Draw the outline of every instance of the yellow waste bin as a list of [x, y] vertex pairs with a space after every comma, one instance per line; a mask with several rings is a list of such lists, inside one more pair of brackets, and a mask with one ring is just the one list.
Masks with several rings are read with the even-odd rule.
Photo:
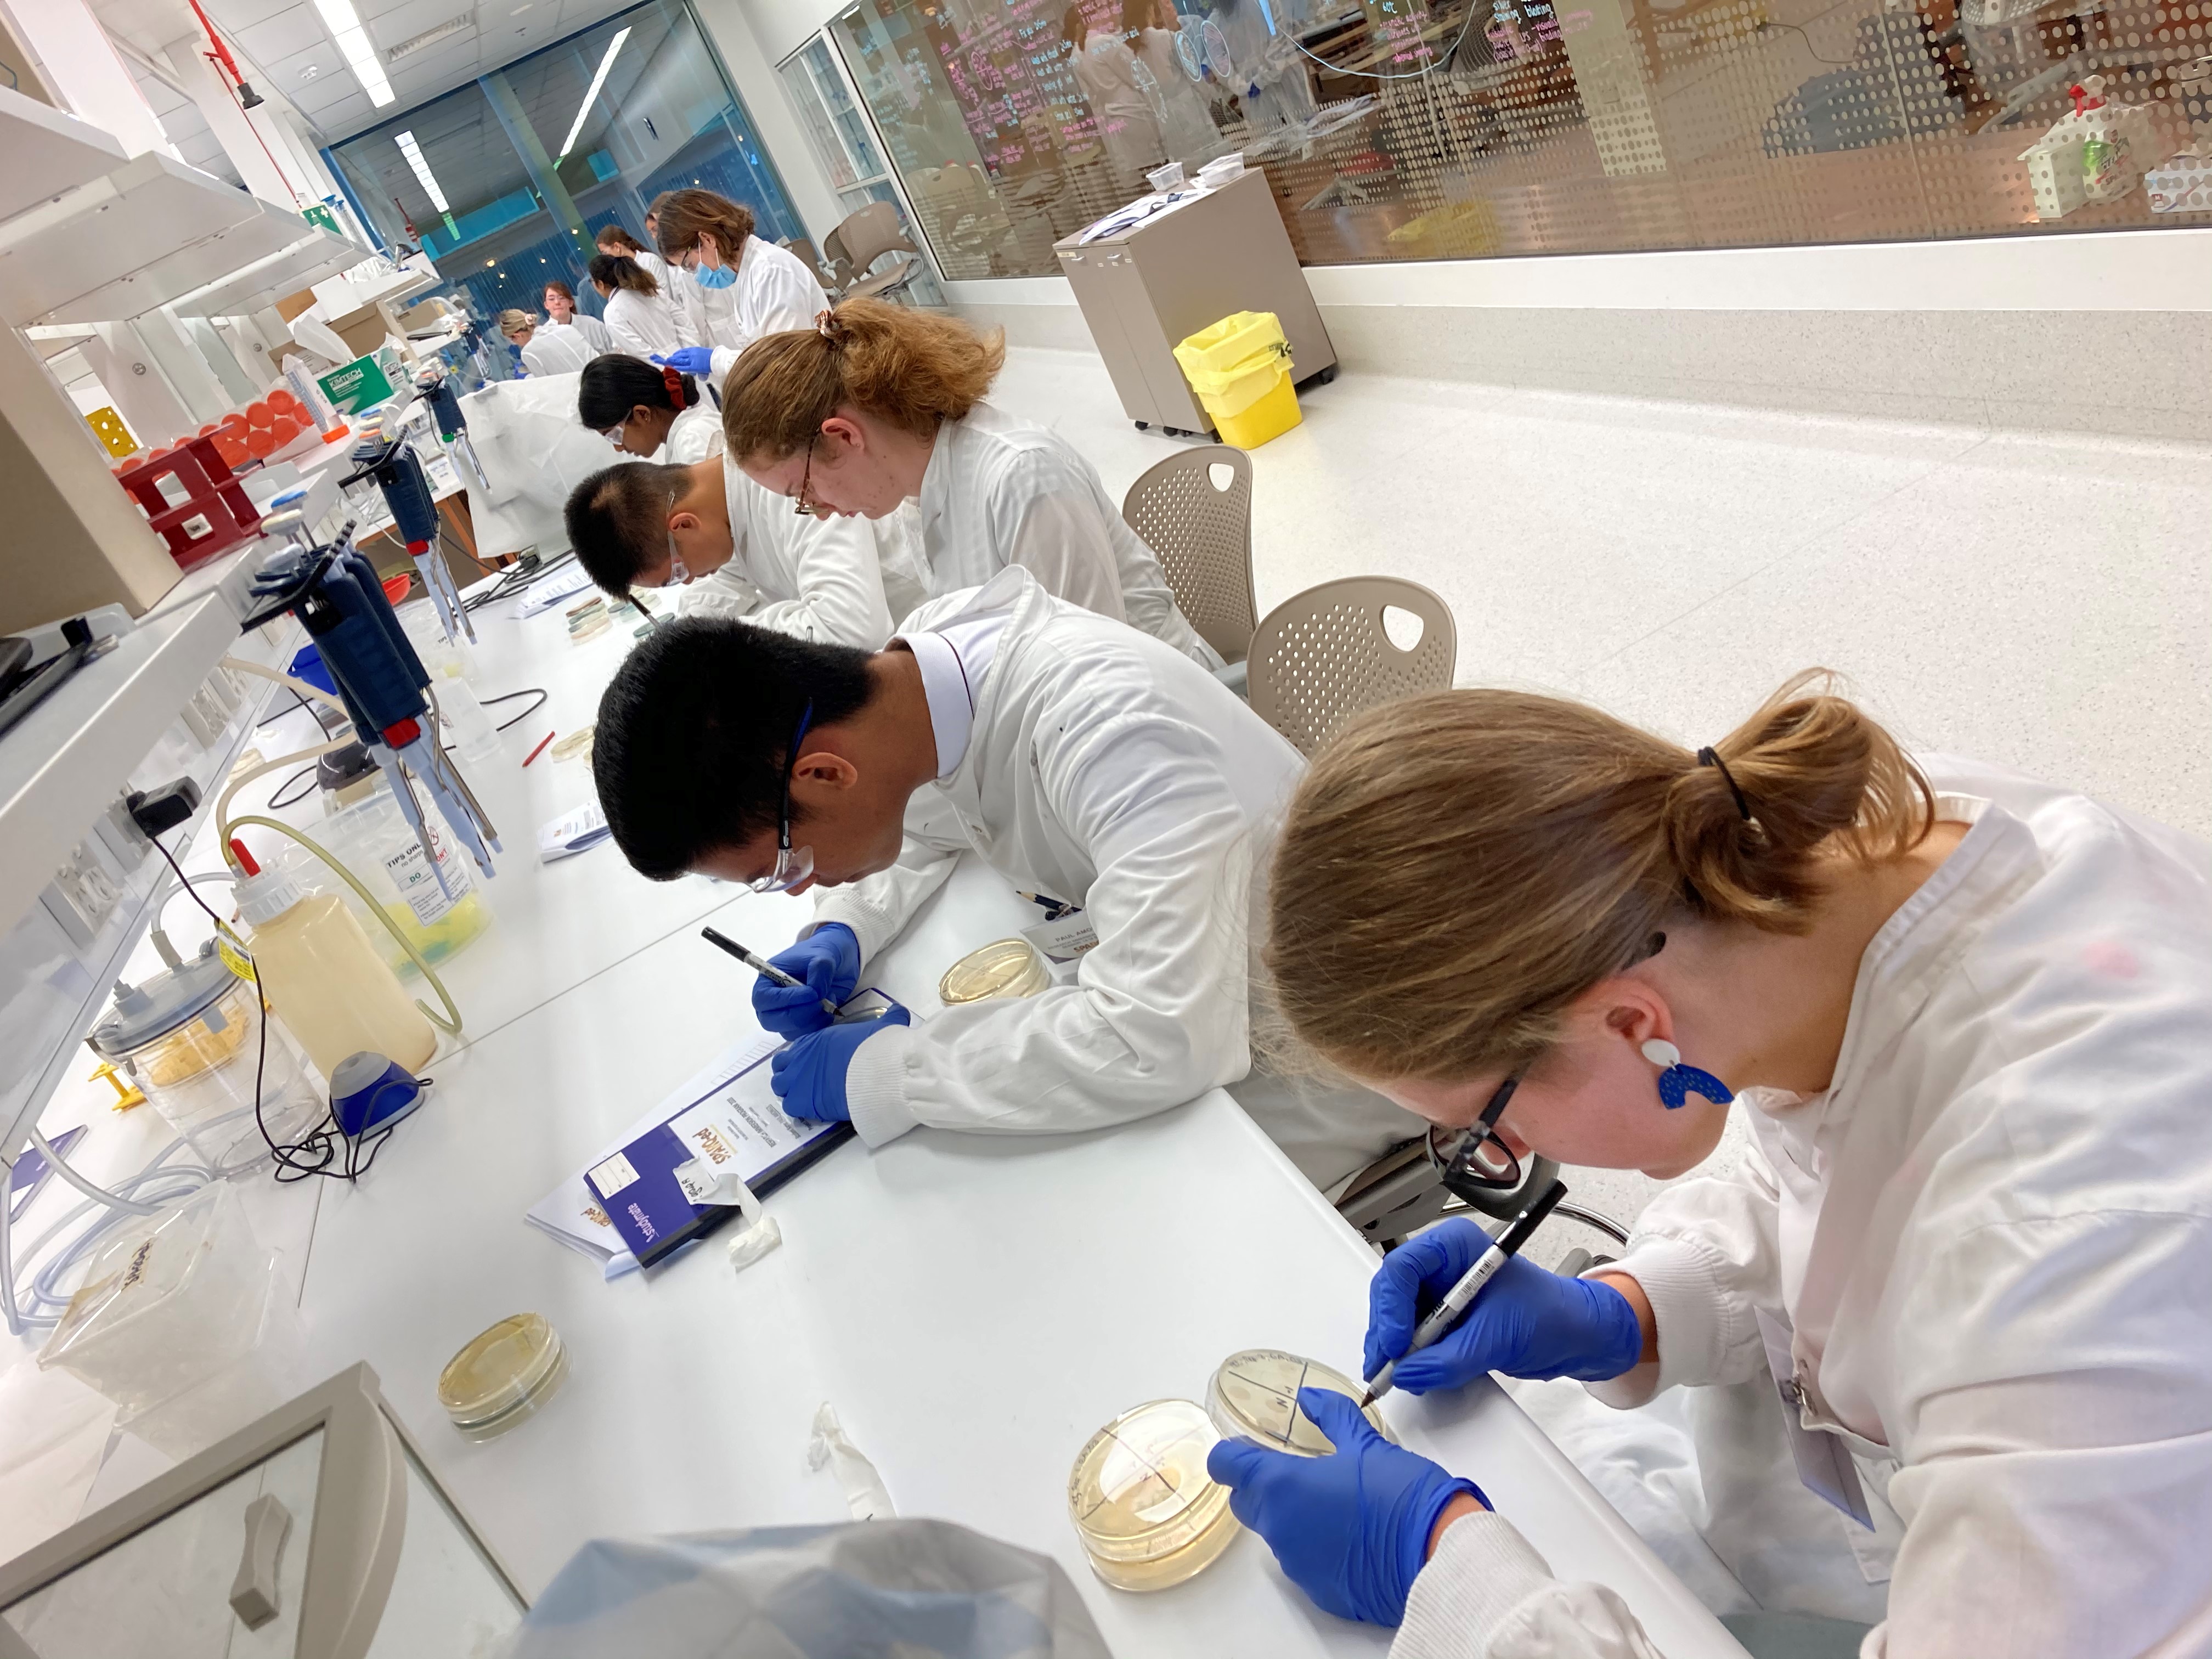
[[1275, 313], [1239, 312], [1186, 338], [1174, 349], [1176, 358], [1224, 443], [1247, 451], [1255, 448], [1298, 424], [1302, 418], [1295, 392], [1289, 345]]

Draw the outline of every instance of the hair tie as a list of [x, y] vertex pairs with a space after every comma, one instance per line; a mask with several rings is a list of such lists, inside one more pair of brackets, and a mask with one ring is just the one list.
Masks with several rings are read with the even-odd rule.
[[684, 377], [675, 368], [663, 364], [660, 368], [666, 389], [678, 410], [687, 406], [683, 385]]
[[818, 335], [835, 348], [842, 343], [845, 331], [842, 322], [836, 314], [834, 308], [826, 308], [816, 314], [814, 320]]
[[1697, 752], [1697, 760], [1699, 767], [1711, 766], [1719, 771], [1734, 799], [1742, 819], [1747, 822], [1753, 821], [1753, 812], [1743, 791], [1740, 788], [1726, 764], [1712, 747], [1704, 747]]

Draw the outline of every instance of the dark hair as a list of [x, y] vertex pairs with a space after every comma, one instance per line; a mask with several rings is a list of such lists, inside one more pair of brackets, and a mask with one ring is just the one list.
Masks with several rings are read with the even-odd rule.
[[582, 370], [579, 386], [578, 415], [582, 425], [602, 432], [620, 423], [638, 404], [679, 412], [697, 404], [701, 397], [694, 378], [625, 354], [610, 353], [593, 358]]
[[583, 481], [571, 494], [563, 510], [569, 542], [579, 562], [599, 586], [617, 598], [626, 596], [638, 575], [667, 550], [667, 515], [672, 501], [689, 493], [692, 479], [688, 467], [635, 461], [614, 465]]
[[1087, 20], [1079, 5], [1070, 5], [1063, 15], [1061, 25], [1063, 40], [1079, 52], [1082, 49], [1087, 28]]
[[838, 724], [860, 711], [873, 696], [867, 652], [841, 644], [809, 641], [727, 617], [687, 617], [656, 629], [629, 654], [604, 693], [599, 708], [591, 762], [599, 798], [613, 837], [633, 867], [652, 880], [674, 880], [717, 851], [739, 845], [777, 824], [793, 732], [811, 703], [811, 730]]
[[749, 209], [713, 191], [689, 187], [662, 194], [652, 203], [650, 213], [662, 257], [674, 262], [695, 248], [702, 232], [714, 234], [723, 262], [734, 268], [740, 263], [745, 243], [755, 229], [755, 218]]
[[611, 288], [629, 289], [650, 295], [659, 294], [659, 286], [655, 277], [629, 256], [601, 252], [593, 256], [587, 264], [587, 273], [594, 282]]

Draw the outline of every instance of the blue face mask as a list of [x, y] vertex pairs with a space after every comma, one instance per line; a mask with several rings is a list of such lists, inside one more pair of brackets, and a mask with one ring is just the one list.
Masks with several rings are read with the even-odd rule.
[[736, 283], [738, 272], [735, 268], [726, 264], [718, 267], [709, 267], [702, 264], [690, 273], [702, 288], [714, 290], [726, 289]]

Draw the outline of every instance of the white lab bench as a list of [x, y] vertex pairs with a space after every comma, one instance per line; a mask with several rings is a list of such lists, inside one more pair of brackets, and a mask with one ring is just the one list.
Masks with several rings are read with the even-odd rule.
[[[1118, 1412], [1155, 1397], [1200, 1398], [1218, 1361], [1244, 1346], [1278, 1346], [1354, 1368], [1374, 1256], [1223, 1091], [1139, 1123], [1089, 1135], [994, 1138], [921, 1129], [876, 1153], [849, 1143], [770, 1198], [783, 1248], [733, 1274], [718, 1235], [653, 1272], [604, 1282], [597, 1265], [530, 1227], [522, 1213], [728, 1042], [751, 1028], [750, 976], [696, 937], [702, 920], [763, 950], [780, 948], [811, 912], [811, 901], [636, 878], [611, 843], [546, 867], [536, 863], [537, 827], [589, 796], [587, 765], [521, 759], [545, 733], [582, 724], [629, 641], [618, 630], [571, 647], [559, 606], [519, 623], [508, 602], [477, 615], [485, 690], [546, 685], [549, 705], [506, 733], [504, 762], [469, 771], [506, 842], [489, 891], [498, 923], [444, 971], [467, 1021], [465, 1042], [429, 1066], [438, 1086], [354, 1188], [320, 1182], [255, 1196], [254, 1218], [305, 1261], [301, 1303], [317, 1376], [366, 1358], [447, 1484], [533, 1595], [587, 1537], [845, 1520], [836, 1481], [805, 1464], [812, 1413], [830, 1401], [904, 1514], [943, 1516], [1057, 1557], [1079, 1586], [1114, 1650], [1127, 1656], [1381, 1653], [1389, 1636], [1316, 1611], [1249, 1536], [1196, 1580], [1152, 1595], [1112, 1591], [1089, 1573], [1066, 1513], [1066, 1472], [1086, 1437]], [[1562, 1575], [1604, 1581], [1625, 1596], [1668, 1659], [1742, 1652], [1502, 1391], [1486, 1384], [1449, 1401], [1393, 1396], [1384, 1408], [1402, 1440], [1475, 1480]], [[571, 1373], [540, 1414], [495, 1442], [465, 1443], [447, 1425], [434, 1394], [439, 1370], [462, 1342], [498, 1318], [528, 1309], [547, 1316], [566, 1341]], [[970, 860], [867, 979], [927, 1011], [939, 972], [960, 953], [1030, 918], [1003, 882]], [[90, 1501], [111, 1498], [137, 1470], [116, 1458]]]

